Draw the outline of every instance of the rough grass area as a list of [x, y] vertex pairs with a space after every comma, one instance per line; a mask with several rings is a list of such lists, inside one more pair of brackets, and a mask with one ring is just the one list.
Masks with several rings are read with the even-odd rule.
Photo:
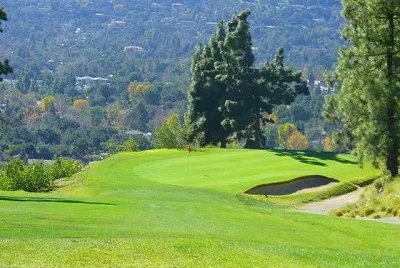
[[400, 267], [400, 226], [366, 221], [355, 221], [336, 217], [305, 214], [288, 210], [285, 206], [252, 200], [241, 200], [242, 193], [252, 185], [287, 180], [309, 174], [319, 174], [346, 182], [376, 175], [380, 172], [368, 167], [361, 171], [350, 156], [329, 154], [315, 154], [266, 151], [208, 149], [198, 152], [193, 152], [189, 158], [185, 151], [159, 150], [135, 153], [122, 153], [90, 166], [72, 178], [72, 182], [52, 193], [0, 192], [0, 267], [333, 267]]
[[375, 182], [375, 183], [367, 187], [356, 204], [350, 205], [332, 212], [332, 215], [352, 217], [366, 217], [377, 218], [396, 217], [400, 218], [400, 178], [391, 179], [384, 177]]

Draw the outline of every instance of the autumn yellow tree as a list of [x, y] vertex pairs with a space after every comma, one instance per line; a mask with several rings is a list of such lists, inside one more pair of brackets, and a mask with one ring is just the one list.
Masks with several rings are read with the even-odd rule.
[[329, 152], [334, 152], [338, 149], [338, 145], [336, 144], [334, 139], [332, 135], [325, 137], [325, 138], [323, 142], [323, 147], [324, 151]]
[[287, 143], [289, 138], [293, 133], [298, 132], [297, 128], [294, 124], [290, 123], [286, 123], [284, 124], [279, 126], [277, 131], [278, 133], [278, 138], [279, 148], [284, 149], [288, 148]]
[[89, 106], [89, 104], [87, 100], [81, 99], [79, 99], [74, 101], [73, 107], [78, 110], [82, 110], [80, 111], [87, 109]]
[[134, 81], [130, 83], [128, 87], [128, 93], [129, 97], [131, 100], [136, 96], [144, 93], [150, 89], [151, 88], [151, 84], [149, 83], [139, 83], [138, 81]]
[[287, 149], [292, 150], [305, 150], [309, 148], [309, 142], [306, 136], [301, 133], [302, 132], [296, 131], [289, 136], [289, 137], [287, 141]]
[[55, 110], [54, 101], [55, 103], [55, 97], [53, 96], [49, 96], [42, 99], [39, 104], [40, 109], [45, 112], [54, 112]]

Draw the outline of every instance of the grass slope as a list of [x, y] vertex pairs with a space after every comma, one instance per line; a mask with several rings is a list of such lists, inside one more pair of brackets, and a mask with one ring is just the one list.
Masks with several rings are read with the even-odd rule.
[[333, 177], [345, 181], [359, 180], [376, 175], [378, 171], [368, 168], [361, 171], [349, 156], [329, 154], [314, 154], [262, 151], [224, 150], [208, 149], [192, 153], [190, 163], [186, 152], [159, 150], [136, 153], [123, 153], [91, 166], [73, 179], [75, 183], [66, 186], [53, 193], [33, 194], [22, 192], [0, 192], [0, 267], [75, 267], [79, 266], [94, 267], [130, 267], [134, 266], [147, 267], [252, 267], [400, 267], [399, 226], [297, 213], [272, 205], [240, 201], [235, 195], [257, 184], [291, 179], [303, 175], [318, 174]]

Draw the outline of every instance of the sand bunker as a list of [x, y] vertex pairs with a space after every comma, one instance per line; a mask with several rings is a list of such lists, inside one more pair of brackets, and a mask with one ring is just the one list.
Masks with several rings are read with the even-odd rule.
[[257, 195], [285, 195], [295, 193], [307, 189], [316, 188], [334, 183], [338, 183], [338, 180], [318, 175], [313, 175], [311, 176], [306, 176], [297, 178], [289, 181], [260, 185], [250, 189], [245, 192], [246, 194]]

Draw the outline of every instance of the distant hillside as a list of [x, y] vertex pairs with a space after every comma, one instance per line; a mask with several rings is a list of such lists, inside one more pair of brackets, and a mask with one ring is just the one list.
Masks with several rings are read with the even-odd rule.
[[[29, 67], [31, 76], [39, 76], [46, 70], [56, 75], [71, 72], [75, 75], [103, 76], [114, 75], [126, 81], [137, 79], [161, 80], [171, 83], [184, 73], [188, 77], [187, 66], [197, 43], [208, 39], [218, 21], [229, 19], [234, 12], [249, 9], [253, 12], [251, 19], [256, 58], [262, 62], [270, 59], [279, 46], [285, 46], [290, 64], [318, 70], [332, 68], [336, 61], [341, 22], [339, 0], [317, 0], [267, 1], [251, 0], [247, 1], [227, 0], [180, 0], [150, 0], [133, 1], [83, 0], [6, 0], [2, 2], [10, 18], [5, 27], [0, 53], [11, 59], [16, 70], [15, 78]], [[184, 88], [188, 83], [177, 84]]]
[[[186, 93], [190, 83], [190, 61], [197, 44], [208, 40], [220, 20], [228, 20], [235, 11], [250, 9], [252, 13], [250, 20], [253, 39], [254, 52], [259, 64], [272, 59], [279, 47], [285, 46], [288, 63], [304, 73], [314, 88], [311, 96], [298, 98], [291, 108], [283, 105], [274, 111], [280, 123], [295, 122], [298, 129], [307, 135], [312, 149], [321, 150], [323, 140], [333, 129], [322, 120], [321, 113], [326, 88], [320, 76], [322, 70], [331, 69], [335, 65], [340, 38], [340, 0], [255, 1], [217, 0], [129, 0], [5, 0], [0, 5], [5, 7], [9, 20], [1, 25], [5, 32], [0, 34], [0, 59], [9, 58], [14, 69], [14, 73], [5, 77], [5, 83], [0, 84], [0, 113], [9, 123], [0, 136], [0, 159], [6, 160], [11, 157], [52, 159], [55, 155], [90, 160], [104, 153], [113, 153], [118, 144], [128, 142], [133, 137], [138, 140], [140, 149], [152, 148], [152, 142], [149, 134], [169, 116], [174, 113], [184, 114], [187, 109]], [[277, 125], [272, 125], [265, 129], [266, 147], [277, 148]]]

